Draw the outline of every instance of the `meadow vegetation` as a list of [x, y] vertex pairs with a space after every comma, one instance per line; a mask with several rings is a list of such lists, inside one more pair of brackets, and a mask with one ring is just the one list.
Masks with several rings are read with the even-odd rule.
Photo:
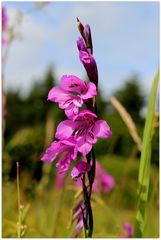
[[[66, 178], [66, 182], [63, 189], [57, 189], [54, 185], [56, 170], [53, 163], [45, 165], [40, 159], [46, 147], [48, 147], [53, 139], [55, 128], [59, 121], [66, 118], [62, 111], [55, 106], [57, 105], [47, 101], [48, 90], [58, 82], [54, 77], [53, 71], [50, 68], [42, 82], [37, 81], [26, 98], [22, 98], [19, 92], [15, 92], [11, 91], [6, 94], [7, 102], [6, 108], [7, 110], [5, 132], [3, 142], [2, 183], [2, 229], [3, 237], [17, 237], [18, 208], [17, 204], [16, 167], [16, 162], [19, 162], [20, 168], [20, 186], [21, 202], [23, 210], [22, 228], [22, 237], [32, 238], [71, 237], [74, 227], [74, 223], [70, 225], [71, 210], [73, 206], [74, 196], [77, 190], [74, 186], [69, 174]], [[135, 221], [137, 205], [137, 198], [138, 176], [140, 160], [140, 152], [133, 140], [126, 125], [117, 111], [109, 100], [103, 98], [100, 90], [97, 102], [100, 118], [105, 119], [109, 124], [113, 134], [111, 138], [106, 140], [99, 140], [95, 147], [96, 157], [106, 171], [108, 171], [115, 179], [117, 186], [108, 193], [98, 195], [94, 194], [92, 203], [94, 214], [94, 230], [93, 237], [120, 237], [123, 231], [123, 223], [128, 222], [134, 225]], [[152, 237], [154, 238], [159, 236], [159, 192], [158, 188], [159, 182], [159, 132], [157, 124], [156, 125], [152, 143], [150, 182], [147, 209], [145, 217], [145, 229], [142, 237]], [[132, 76], [123, 87], [112, 94], [117, 98], [134, 120], [140, 138], [143, 139], [143, 131], [146, 117], [141, 115], [142, 108], [147, 105], [147, 100], [141, 90], [137, 76]]]

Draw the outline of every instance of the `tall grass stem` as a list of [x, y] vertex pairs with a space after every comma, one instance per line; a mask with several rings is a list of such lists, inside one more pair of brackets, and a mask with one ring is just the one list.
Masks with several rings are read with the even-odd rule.
[[20, 180], [19, 173], [19, 162], [16, 162], [17, 168], [17, 193], [18, 207], [18, 219], [17, 228], [17, 232], [18, 238], [21, 238], [21, 210], [20, 195], [20, 182], [19, 178]]
[[155, 76], [154, 80], [149, 99], [148, 110], [147, 114], [146, 119], [143, 137], [143, 142], [141, 154], [138, 183], [138, 198], [137, 209], [135, 225], [134, 233], [134, 237], [139, 238], [143, 237], [145, 226], [145, 213], [147, 206], [148, 197], [149, 189], [150, 174], [151, 158], [151, 144], [154, 131], [154, 125], [153, 123], [154, 117], [155, 101], [157, 90], [159, 78], [159, 71], [158, 71]]

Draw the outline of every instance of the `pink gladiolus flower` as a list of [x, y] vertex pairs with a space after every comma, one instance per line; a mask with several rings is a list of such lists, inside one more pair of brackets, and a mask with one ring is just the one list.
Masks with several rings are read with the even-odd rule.
[[70, 161], [72, 160], [76, 161], [77, 156], [77, 152], [76, 143], [72, 136], [71, 138], [59, 141], [54, 141], [51, 145], [46, 151], [41, 160], [49, 163], [50, 162], [54, 161], [58, 156], [64, 153], [63, 157], [62, 157], [56, 165], [57, 168], [60, 168], [60, 172], [58, 173], [64, 173], [68, 171], [70, 165]]
[[126, 223], [125, 222], [123, 226], [125, 233], [126, 234], [121, 235], [121, 238], [132, 238], [133, 234], [134, 234], [134, 230], [132, 225], [127, 222]]
[[91, 168], [91, 167], [88, 163], [84, 161], [80, 161], [73, 169], [71, 173], [72, 178], [75, 180], [78, 180], [76, 179], [80, 178], [81, 175], [87, 173]]
[[53, 87], [50, 91], [48, 95], [48, 100], [58, 103], [60, 108], [65, 110], [65, 114], [66, 114], [68, 118], [72, 119], [74, 115], [76, 115], [79, 111], [79, 109], [87, 99], [95, 97], [97, 95], [96, 86], [92, 83], [86, 83], [82, 80], [75, 76], [71, 75], [64, 75], [61, 79], [60, 86]]
[[79, 114], [74, 117], [73, 120], [66, 120], [60, 123], [57, 128], [56, 135], [55, 133], [56, 138], [61, 139], [65, 139], [73, 135], [74, 135], [74, 139], [76, 140], [77, 144], [78, 151], [82, 153], [83, 156], [87, 155], [90, 151], [92, 149], [92, 145], [96, 143], [99, 137], [100, 138], [109, 138], [112, 134], [110, 128], [106, 122], [106, 121], [102, 120], [98, 120], [96, 114], [95, 114], [88, 110], [82, 110]]

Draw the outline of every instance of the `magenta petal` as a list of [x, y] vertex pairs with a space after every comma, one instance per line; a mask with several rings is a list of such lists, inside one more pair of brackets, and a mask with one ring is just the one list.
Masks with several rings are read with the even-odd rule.
[[93, 59], [92, 55], [89, 55], [89, 53], [85, 51], [80, 50], [79, 53], [80, 60], [84, 63], [82, 64], [86, 64], [86, 65], [91, 63]]
[[88, 24], [84, 26], [84, 32], [85, 38], [89, 40], [91, 37], [91, 33], [89, 24]]
[[76, 180], [78, 178], [83, 174], [88, 172], [91, 168], [91, 167], [87, 162], [81, 161], [73, 168], [73, 169], [71, 173], [72, 178]]
[[91, 82], [90, 81], [87, 85], [87, 92], [86, 93], [81, 95], [81, 96], [83, 99], [87, 99], [95, 97], [97, 94], [97, 92], [95, 84]]
[[73, 147], [74, 149], [76, 142], [73, 136], [69, 137], [71, 138], [61, 140], [61, 143], [68, 146], [69, 147]]
[[86, 141], [90, 142], [91, 144], [95, 144], [97, 142], [97, 138], [95, 136], [92, 131], [88, 130], [88, 132], [86, 134]]
[[82, 153], [83, 156], [85, 156], [89, 153], [92, 148], [92, 143], [86, 142], [84, 138], [83, 137], [79, 139], [77, 143], [78, 151]]
[[65, 113], [66, 115], [69, 119], [73, 119], [74, 116], [78, 113], [79, 109], [76, 105], [72, 104], [71, 104], [65, 109]]
[[86, 90], [86, 85], [84, 81], [77, 77], [72, 75], [66, 75], [62, 76], [60, 85], [62, 89], [63, 89], [67, 91], [76, 92], [81, 93], [81, 92]]
[[73, 235], [74, 238], [77, 238], [79, 235], [83, 227], [83, 218], [86, 218], [86, 208], [83, 202], [80, 203], [80, 204], [75, 207], [73, 214], [73, 219], [76, 219], [77, 221], [77, 222]]
[[74, 148], [72, 155], [71, 153], [71, 157], [75, 162], [77, 158], [78, 148], [77, 150], [77, 145], [75, 145]]
[[82, 37], [79, 37], [77, 41], [77, 46], [79, 50], [86, 51], [86, 47], [84, 41]]
[[97, 120], [94, 126], [93, 131], [93, 132], [96, 137], [103, 138], [109, 138], [112, 134], [112, 133], [109, 126], [106, 122], [107, 121], [102, 120], [98, 120], [98, 122]]
[[49, 148], [47, 148], [45, 153], [42, 157], [41, 160], [47, 162], [51, 162], [55, 160], [61, 152], [62, 149], [61, 148], [60, 142], [54, 141]]
[[70, 164], [71, 157], [70, 153], [66, 154], [65, 154], [56, 165], [56, 167], [60, 169], [59, 173], [62, 174], [67, 172], [69, 168]]
[[48, 100], [50, 100], [50, 101], [59, 103], [67, 101], [70, 97], [69, 93], [68, 93], [62, 89], [58, 86], [54, 87], [49, 91], [48, 96]]
[[75, 129], [77, 125], [78, 124], [70, 120], [66, 120], [64, 121], [63, 121], [58, 125], [57, 130], [56, 132], [55, 137], [59, 139], [66, 139], [72, 136], [72, 134]]
[[77, 114], [79, 115], [77, 115], [73, 118], [74, 122], [76, 120], [80, 121], [78, 120], [83, 120], [88, 119], [90, 122], [90, 119], [97, 118], [97, 115], [92, 112], [89, 110], [85, 110], [87, 109], [83, 110], [82, 111]]

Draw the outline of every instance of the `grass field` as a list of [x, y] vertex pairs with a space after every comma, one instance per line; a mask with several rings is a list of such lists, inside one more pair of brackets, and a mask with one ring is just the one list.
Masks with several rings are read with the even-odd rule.
[[[138, 174], [139, 160], [130, 158], [128, 159], [111, 155], [101, 156], [99, 160], [104, 168], [112, 175], [113, 175], [116, 181], [116, 186], [110, 193], [94, 196], [93, 206], [94, 214], [94, 230], [93, 237], [98, 238], [115, 238], [120, 236], [123, 232], [122, 226], [124, 222], [128, 222], [134, 224], [136, 214], [137, 194], [137, 186]], [[23, 206], [29, 204], [30, 206], [25, 217], [24, 225], [26, 225], [24, 233], [24, 237], [29, 238], [41, 238], [62, 237], [70, 238], [74, 227], [74, 223], [69, 229], [68, 227], [71, 213], [71, 209], [73, 204], [75, 191], [72, 187], [74, 182], [68, 176], [64, 190], [58, 190], [53, 187], [48, 189], [42, 187], [39, 183], [34, 190], [33, 197], [29, 197], [24, 189], [25, 181], [25, 177], [21, 173], [20, 178], [21, 197]], [[17, 204], [17, 197], [16, 182], [9, 182], [3, 181], [3, 197], [2, 201], [3, 207], [2, 218], [3, 228], [3, 237], [17, 237], [17, 221], [18, 217]], [[151, 171], [149, 199], [146, 216], [146, 225], [144, 235], [143, 237], [151, 237], [155, 238], [159, 237], [159, 207], [158, 178], [159, 180], [158, 169], [153, 165]]]

